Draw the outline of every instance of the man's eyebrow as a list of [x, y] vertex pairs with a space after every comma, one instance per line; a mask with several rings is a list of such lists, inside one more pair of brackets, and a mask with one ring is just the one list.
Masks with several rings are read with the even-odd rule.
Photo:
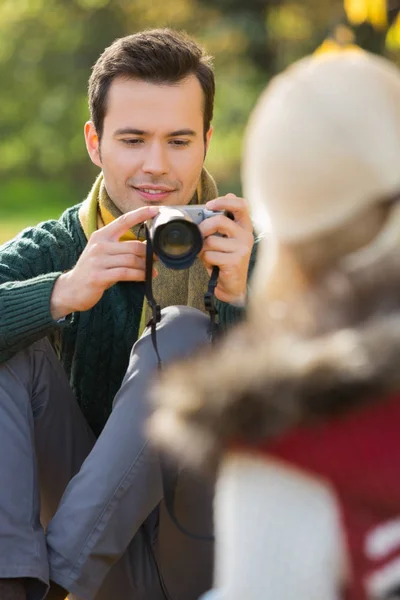
[[[150, 134], [147, 131], [129, 127], [117, 129], [114, 133], [115, 136], [126, 135], [139, 135], [144, 136]], [[167, 137], [190, 136], [194, 137], [198, 134], [194, 130], [186, 128], [188, 129], [184, 129], [173, 131], [168, 133]]]
[[168, 137], [187, 136], [193, 136], [193, 137], [197, 135], [195, 131], [190, 129], [183, 129], [175, 131], [174, 131], [168, 134]]
[[145, 131], [129, 127], [125, 128], [117, 129], [114, 133], [115, 136], [131, 134], [134, 135], [145, 135], [149, 133]]

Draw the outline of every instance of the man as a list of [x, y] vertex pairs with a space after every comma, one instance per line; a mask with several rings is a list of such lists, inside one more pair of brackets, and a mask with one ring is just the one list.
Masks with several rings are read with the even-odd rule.
[[[170, 30], [153, 30], [117, 40], [97, 59], [89, 83], [90, 122], [85, 125], [85, 139], [90, 158], [102, 171], [86, 201], [67, 210], [58, 221], [49, 221], [24, 232], [0, 249], [0, 480], [0, 596], [3, 600], [42, 599], [51, 580], [48, 598], [64, 598], [67, 592], [85, 600], [195, 599], [210, 583], [213, 544], [193, 540], [177, 531], [162, 505], [162, 480], [158, 456], [149, 448], [143, 425], [150, 411], [146, 393], [157, 361], [148, 333], [131, 349], [147, 316], [144, 306], [145, 246], [137, 237], [137, 225], [157, 215], [159, 204], [208, 203], [208, 208], [233, 212], [234, 220], [218, 214], [199, 225], [205, 242], [198, 261], [180, 275], [157, 264], [154, 274], [155, 296], [165, 308], [158, 330], [158, 346], [163, 361], [185, 355], [208, 340], [208, 318], [198, 310], [212, 265], [220, 266], [217, 294], [221, 326], [233, 321], [245, 299], [247, 274], [253, 242], [252, 227], [245, 201], [230, 194], [218, 199], [214, 182], [202, 165], [212, 136], [214, 81], [210, 60], [193, 40]], [[176, 490], [176, 503], [181, 502], [186, 528], [209, 535], [206, 492], [194, 482]]]

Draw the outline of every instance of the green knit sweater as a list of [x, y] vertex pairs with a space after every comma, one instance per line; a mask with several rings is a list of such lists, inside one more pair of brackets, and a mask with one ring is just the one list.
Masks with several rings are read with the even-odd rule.
[[[119, 282], [106, 291], [100, 301], [90, 310], [74, 314], [62, 324], [53, 321], [50, 311], [50, 298], [55, 281], [62, 273], [75, 265], [87, 242], [79, 221], [78, 205], [66, 210], [59, 220], [51, 220], [25, 230], [14, 239], [0, 247], [0, 362], [5, 362], [18, 351], [28, 346], [40, 338], [47, 336], [52, 340], [59, 354], [60, 360], [69, 378], [72, 389], [87, 420], [96, 435], [100, 433], [110, 413], [114, 397], [120, 386], [127, 367], [132, 346], [137, 339], [144, 296], [144, 282]], [[218, 303], [220, 325], [224, 327], [239, 319], [244, 311], [227, 304]]]

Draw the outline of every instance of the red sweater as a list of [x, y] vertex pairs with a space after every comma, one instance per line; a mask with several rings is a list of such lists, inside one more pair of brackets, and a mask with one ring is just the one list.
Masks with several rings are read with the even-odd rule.
[[386, 592], [376, 598], [384, 598], [387, 592], [400, 587], [400, 397], [396, 396], [380, 403], [357, 410], [345, 416], [326, 423], [303, 429], [273, 443], [269, 442], [259, 448], [260, 452], [267, 453], [325, 479], [335, 491], [342, 518], [342, 524], [348, 549], [351, 571], [351, 579], [344, 596], [348, 600], [368, 600], [375, 597], [373, 590], [384, 588]]

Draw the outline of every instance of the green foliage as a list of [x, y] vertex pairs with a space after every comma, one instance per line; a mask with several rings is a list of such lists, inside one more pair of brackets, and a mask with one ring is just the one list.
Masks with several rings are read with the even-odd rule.
[[33, 218], [39, 220], [50, 218], [57, 218], [66, 207], [78, 203], [82, 198], [78, 198], [74, 197], [75, 191], [72, 187], [68, 187], [64, 182], [56, 180], [43, 180], [36, 178], [14, 178], [0, 184], [1, 211], [2, 219], [9, 219], [23, 215], [29, 219]]
[[92, 66], [104, 48], [116, 38], [149, 27], [171, 26], [194, 35], [215, 57], [217, 91], [214, 123], [215, 134], [207, 159], [208, 166], [217, 178], [221, 192], [234, 191], [240, 193], [240, 161], [243, 132], [248, 115], [258, 95], [270, 76], [301, 56], [314, 50], [328, 33], [344, 18], [342, 0], [174, 0], [0, 0], [0, 182], [0, 194], [3, 219], [18, 212], [39, 217], [57, 216], [62, 209], [83, 199], [88, 192], [96, 172], [87, 155], [84, 143], [83, 124], [88, 118], [87, 97], [87, 83]]

